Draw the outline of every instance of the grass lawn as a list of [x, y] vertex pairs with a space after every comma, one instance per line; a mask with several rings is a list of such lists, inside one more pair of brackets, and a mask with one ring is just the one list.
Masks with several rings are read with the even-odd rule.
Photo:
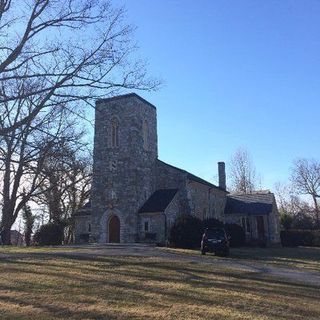
[[[56, 249], [0, 249], [0, 253], [13, 253], [11, 257], [0, 259], [0, 319], [220, 319], [248, 319], [252, 320], [269, 319], [320, 319], [320, 288], [316, 286], [300, 284], [272, 278], [262, 274], [222, 269], [212, 264], [202, 264], [158, 258], [126, 257], [91, 257], [85, 258], [60, 256]], [[239, 251], [238, 256], [246, 256]], [[48, 255], [50, 251], [57, 254]]]
[[270, 264], [278, 265], [279, 266], [294, 267], [311, 271], [315, 271], [320, 272], [320, 247], [306, 247], [288, 248], [276, 247], [274, 248], [233, 248], [231, 257], [233, 258], [264, 262]]
[[[260, 262], [281, 267], [289, 267], [298, 268], [301, 270], [313, 271], [320, 272], [320, 247], [307, 247], [285, 248], [281, 247], [267, 248], [243, 247], [245, 248], [230, 248], [230, 257], [225, 259], [236, 259], [247, 260], [253, 262]], [[177, 252], [181, 254], [199, 256], [199, 250], [178, 249], [166, 248], [161, 249], [170, 252]], [[207, 258], [211, 259], [215, 257], [214, 256], [209, 254]]]

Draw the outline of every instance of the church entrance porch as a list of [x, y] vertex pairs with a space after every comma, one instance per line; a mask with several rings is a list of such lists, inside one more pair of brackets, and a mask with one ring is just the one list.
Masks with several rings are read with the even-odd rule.
[[109, 219], [108, 228], [108, 242], [111, 243], [120, 243], [120, 221], [118, 217], [117, 216], [113, 216]]

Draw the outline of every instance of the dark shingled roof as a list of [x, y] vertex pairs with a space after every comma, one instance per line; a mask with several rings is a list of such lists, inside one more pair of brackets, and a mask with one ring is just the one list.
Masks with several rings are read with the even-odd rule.
[[166, 209], [173, 199], [178, 190], [179, 189], [160, 189], [156, 191], [155, 191], [145, 203], [141, 208], [138, 213], [157, 212], [162, 212]]
[[267, 193], [254, 193], [250, 194], [228, 195], [227, 197], [227, 201], [225, 209], [225, 214], [237, 214], [260, 215], [268, 215], [272, 211], [274, 202], [274, 194], [269, 192]]
[[161, 160], [157, 159], [157, 161], [165, 165], [182, 172], [187, 174], [187, 178], [190, 180], [197, 182], [201, 184], [209, 186], [209, 187], [217, 189], [223, 191], [227, 193], [229, 193], [229, 192], [220, 187], [213, 184], [199, 177], [192, 174], [187, 171], [174, 166], [167, 163]]
[[133, 97], [137, 98], [146, 104], [147, 104], [153, 108], [156, 109], [156, 107], [152, 104], [137, 94], [135, 93], [127, 93], [129, 94], [119, 95], [112, 97], [100, 99], [99, 98], [96, 102], [96, 104], [101, 104], [101, 103], [113, 101], [123, 99], [127, 99]]

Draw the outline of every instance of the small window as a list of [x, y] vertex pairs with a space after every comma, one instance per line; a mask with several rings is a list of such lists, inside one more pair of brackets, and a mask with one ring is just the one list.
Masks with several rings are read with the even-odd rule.
[[111, 141], [112, 147], [118, 147], [119, 145], [119, 127], [117, 119], [113, 119], [112, 122], [111, 137]]
[[88, 232], [91, 232], [91, 224], [89, 222], [88, 227]]
[[149, 223], [150, 222], [146, 221], [144, 223], [144, 231], [147, 232], [149, 231]]
[[249, 233], [251, 229], [250, 225], [250, 221], [248, 217], [243, 217], [241, 220], [241, 224], [245, 232]]
[[148, 124], [146, 120], [144, 120], [143, 125], [143, 146], [145, 150], [148, 150], [149, 142], [148, 140], [149, 136], [149, 131]]
[[246, 230], [246, 220], [243, 216], [243, 218], [241, 218], [241, 223], [242, 227], [244, 230], [245, 232]]
[[249, 218], [246, 218], [246, 231], [249, 232], [251, 231], [250, 222]]
[[207, 219], [208, 217], [207, 218], [207, 213], [206, 209], [203, 209], [203, 219]]

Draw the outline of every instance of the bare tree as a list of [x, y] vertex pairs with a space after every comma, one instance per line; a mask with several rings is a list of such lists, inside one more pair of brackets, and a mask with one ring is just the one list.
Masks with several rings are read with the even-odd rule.
[[78, 152], [68, 143], [63, 145], [57, 146], [51, 156], [47, 157], [40, 176], [41, 181], [40, 188], [44, 192], [41, 192], [35, 201], [40, 205], [43, 205], [47, 208], [50, 222], [58, 223], [62, 223], [67, 227], [66, 242], [71, 242], [73, 237], [73, 214], [88, 201], [90, 192], [92, 171], [91, 156], [82, 151]]
[[247, 150], [241, 148], [237, 150], [231, 159], [230, 166], [230, 172], [231, 190], [234, 192], [244, 193], [245, 194], [250, 193], [255, 190], [257, 182], [257, 178], [255, 168], [252, 161], [250, 156]]
[[[69, 129], [74, 125], [70, 120], [70, 112], [63, 108], [52, 108], [51, 110], [44, 113], [39, 114], [37, 118], [29, 121], [25, 124], [18, 127], [5, 136], [0, 141], [0, 172], [2, 176], [0, 194], [2, 202], [2, 212], [1, 223], [3, 230], [3, 241], [6, 245], [10, 243], [10, 230], [18, 215], [21, 210], [26, 204], [30, 200], [40, 192], [39, 187], [42, 183], [41, 174], [46, 158], [51, 154], [53, 148], [60, 140], [62, 133], [64, 138], [74, 130]], [[24, 109], [20, 108], [18, 113], [10, 115], [9, 120], [13, 122], [19, 117], [20, 113], [26, 114]], [[30, 105], [30, 97], [23, 101], [24, 106]]]
[[294, 189], [291, 184], [286, 184], [278, 182], [274, 185], [276, 200], [277, 198], [277, 205], [280, 213], [287, 214], [294, 216], [296, 215], [300, 212], [305, 208], [306, 203], [300, 199], [298, 195], [294, 192]]
[[26, 246], [30, 246], [31, 240], [31, 235], [32, 235], [35, 218], [35, 215], [33, 215], [31, 209], [29, 205], [25, 204], [23, 208], [23, 214], [22, 214], [24, 222], [24, 233]]
[[320, 210], [318, 200], [320, 197], [320, 162], [315, 160], [301, 159], [297, 159], [294, 163], [292, 170], [291, 178], [292, 182], [298, 193], [307, 195], [311, 196], [314, 208], [314, 213], [317, 227], [320, 228]]
[[[66, 107], [72, 104], [78, 105], [82, 102], [93, 106], [94, 99], [111, 95], [122, 89], [135, 89], [150, 90], [154, 89], [159, 85], [159, 81], [147, 78], [145, 67], [145, 63], [134, 59], [133, 54], [137, 46], [132, 42], [133, 28], [125, 22], [125, 11], [121, 8], [114, 8], [109, 0], [30, 0], [22, 1], [0, 0], [0, 77], [1, 81], [0, 90], [0, 135], [6, 135], [18, 128], [29, 123], [43, 110], [56, 106], [62, 106]], [[14, 122], [8, 121], [11, 113], [20, 114]], [[26, 107], [21, 101], [27, 99], [32, 103]], [[20, 113], [20, 108], [28, 111]]]

